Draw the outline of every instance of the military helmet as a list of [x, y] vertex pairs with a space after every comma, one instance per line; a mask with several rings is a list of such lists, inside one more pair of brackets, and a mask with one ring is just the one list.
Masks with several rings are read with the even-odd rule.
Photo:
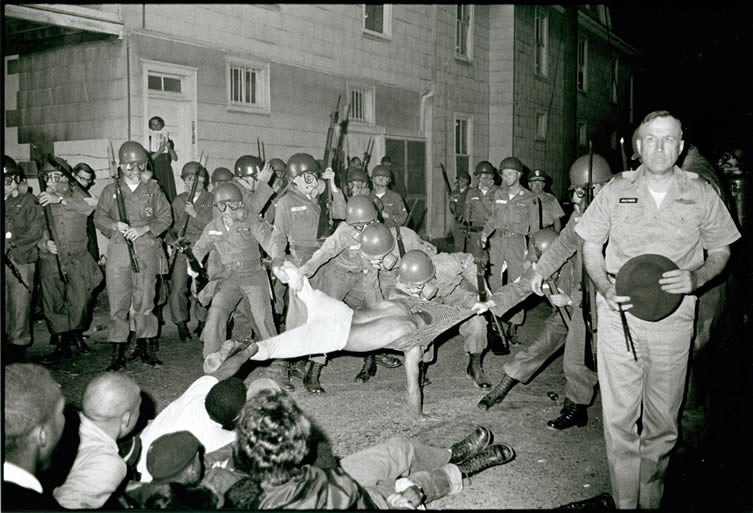
[[55, 164], [49, 161], [49, 159], [44, 162], [40, 171], [40, 175], [45, 175], [51, 172], [61, 172], [59, 168], [64, 168], [67, 172], [72, 174], [72, 169], [70, 165], [63, 159], [59, 157], [51, 157]]
[[276, 175], [280, 176], [284, 175], [286, 168], [285, 162], [278, 158], [273, 158], [268, 161], [270, 166], [273, 170]]
[[223, 201], [232, 201], [234, 202], [243, 201], [243, 196], [238, 186], [231, 182], [222, 182], [217, 185], [214, 191], [214, 202], [219, 203]]
[[435, 275], [435, 267], [430, 257], [424, 252], [420, 250], [412, 250], [405, 253], [400, 262], [398, 271], [398, 275], [402, 282], [412, 285], [421, 285], [429, 281]]
[[524, 168], [522, 162], [516, 157], [512, 156], [506, 158], [501, 161], [499, 168], [500, 172], [506, 169], [512, 169], [522, 173], [524, 172]]
[[319, 176], [319, 166], [315, 159], [310, 154], [304, 153], [297, 153], [289, 157], [286, 168], [286, 173], [289, 178], [293, 179], [305, 173], [310, 173]]
[[184, 178], [189, 175], [199, 175], [199, 177], [203, 178], [205, 185], [209, 180], [208, 172], [198, 161], [190, 161], [183, 166], [180, 177]]
[[474, 171], [474, 175], [486, 174], [495, 175], [496, 171], [493, 165], [488, 161], [480, 161], [477, 165]]
[[374, 178], [378, 176], [381, 176], [389, 178], [391, 177], [391, 173], [390, 169], [386, 166], [382, 164], [378, 164], [380, 165], [375, 166], [372, 171], [372, 178]]
[[365, 228], [360, 236], [361, 252], [368, 258], [380, 258], [390, 253], [395, 248], [395, 239], [390, 230], [384, 224], [378, 223], [372, 223]]
[[256, 176], [264, 166], [264, 162], [259, 157], [248, 155], [244, 155], [237, 159], [234, 168], [236, 177], [256, 177]]
[[347, 169], [347, 183], [351, 183], [357, 181], [368, 182], [369, 178], [367, 173], [360, 168], [355, 166], [352, 166]]
[[352, 225], [360, 223], [370, 223], [377, 219], [377, 210], [370, 198], [366, 196], [358, 195], [349, 199], [347, 203], [346, 216], [345, 220], [347, 224]]
[[3, 164], [4, 176], [14, 176], [23, 174], [22, 168], [18, 165], [14, 159], [7, 155], [4, 155], [3, 160]]
[[550, 228], [543, 228], [533, 234], [530, 240], [533, 252], [538, 258], [546, 251], [558, 236], [557, 232]]
[[[589, 154], [585, 154], [574, 161], [569, 170], [570, 188], [587, 186], [589, 179]], [[592, 184], [599, 184], [608, 182], [613, 176], [609, 165], [606, 159], [600, 155], [594, 153], [592, 164]]]
[[121, 146], [119, 150], [119, 161], [121, 165], [133, 163], [138, 164], [145, 164], [148, 160], [148, 156], [147, 152], [141, 144], [135, 141], [126, 141]]
[[224, 167], [218, 167], [213, 171], [211, 180], [213, 184], [224, 182], [227, 182], [232, 180], [234, 176], [232, 172], [228, 169]]

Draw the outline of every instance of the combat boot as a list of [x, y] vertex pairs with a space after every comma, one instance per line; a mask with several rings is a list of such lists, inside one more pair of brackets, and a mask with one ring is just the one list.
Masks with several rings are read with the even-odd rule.
[[487, 447], [490, 443], [492, 438], [492, 434], [490, 430], [484, 426], [477, 426], [468, 436], [461, 441], [457, 442], [450, 447], [452, 455], [449, 463], [457, 464], [475, 456]]
[[503, 378], [498, 385], [493, 388], [491, 392], [482, 398], [478, 404], [478, 409], [487, 410], [493, 406], [500, 403], [518, 381], [504, 373]]
[[363, 365], [360, 371], [355, 378], [355, 382], [359, 383], [363, 383], [367, 381], [376, 374], [377, 369], [376, 364], [376, 360], [374, 355], [367, 355], [363, 361]]
[[323, 365], [313, 361], [309, 361], [306, 374], [304, 377], [303, 382], [305, 388], [309, 393], [318, 394], [326, 393], [325, 392], [319, 381], [321, 370]]
[[508, 331], [508, 337], [507, 335], [508, 340], [511, 345], [520, 345], [521, 343], [517, 333], [518, 327], [517, 325], [510, 323]]
[[162, 367], [162, 361], [157, 358], [156, 353], [158, 349], [158, 343], [156, 338], [149, 338], [144, 340], [145, 350], [142, 356], [142, 361], [147, 364], [154, 367]]
[[483, 389], [487, 389], [491, 387], [491, 383], [482, 368], [481, 363], [481, 353], [469, 353], [469, 362], [466, 373], [474, 382], [476, 386]]
[[290, 374], [292, 370], [289, 360], [278, 360], [273, 361], [270, 366], [271, 374], [272, 379], [279, 385], [281, 389], [287, 392], [291, 392], [295, 391], [295, 387], [290, 380]]
[[134, 349], [128, 357], [128, 361], [143, 360], [146, 358], [146, 339], [137, 339], [135, 345]]
[[402, 365], [402, 361], [398, 358], [390, 355], [384, 354], [378, 354], [374, 355], [375, 363], [381, 366], [388, 368], [397, 368]]
[[191, 334], [185, 321], [176, 323], [179, 338], [181, 342], [186, 342], [191, 340]]
[[463, 477], [468, 477], [481, 472], [489, 468], [507, 463], [513, 460], [515, 456], [515, 452], [513, 448], [507, 444], [501, 443], [492, 445], [488, 447], [476, 455], [458, 464], [457, 465]]
[[198, 338], [199, 337], [200, 337], [203, 330], [205, 326], [205, 322], [199, 321], [196, 328], [194, 332]]
[[113, 347], [112, 352], [112, 359], [109, 366], [106, 369], [106, 371], [118, 371], [126, 367], [126, 363], [125, 354], [127, 343], [111, 343]]
[[90, 354], [91, 350], [86, 343], [82, 334], [80, 331], [70, 332], [72, 346], [73, 344], [81, 354]]
[[41, 359], [42, 363], [49, 364], [56, 363], [63, 359], [70, 359], [72, 356], [70, 345], [70, 338], [69, 333], [63, 333], [51, 336], [51, 340], [54, 336], [57, 341], [56, 347], [52, 353], [46, 356]]
[[564, 405], [561, 411], [561, 415], [557, 418], [547, 422], [547, 427], [557, 430], [563, 430], [575, 426], [582, 427], [586, 425], [588, 420], [587, 413], [587, 405], [577, 404], [573, 403], [570, 399], [566, 398], [565, 399]]

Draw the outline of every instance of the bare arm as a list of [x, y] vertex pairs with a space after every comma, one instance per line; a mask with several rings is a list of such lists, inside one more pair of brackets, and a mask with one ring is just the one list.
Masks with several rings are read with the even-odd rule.
[[721, 273], [725, 267], [731, 254], [729, 246], [726, 246], [708, 251], [708, 256], [702, 266], [692, 272], [683, 268], [665, 272], [659, 282], [663, 291], [675, 294], [688, 294], [701, 287], [706, 283]]
[[404, 364], [407, 381], [407, 399], [409, 408], [412, 415], [416, 418], [422, 418], [422, 392], [419, 380], [419, 367], [423, 351], [420, 346], [416, 346], [404, 353]]

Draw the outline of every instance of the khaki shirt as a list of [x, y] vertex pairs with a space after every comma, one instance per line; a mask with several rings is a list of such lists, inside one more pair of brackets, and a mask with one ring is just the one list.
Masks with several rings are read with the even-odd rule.
[[675, 165], [673, 171], [672, 182], [661, 204], [658, 208], [646, 184], [645, 170], [642, 165], [638, 170], [624, 172], [613, 179], [604, 187], [589, 206], [574, 230], [586, 241], [601, 244], [608, 242], [605, 257], [607, 273], [616, 274], [625, 262], [636, 256], [651, 253], [663, 255], [671, 260], [681, 269], [695, 270], [704, 263], [704, 250], [723, 248], [740, 238], [740, 234], [729, 212], [713, 188], [694, 173], [685, 172]]
[[310, 277], [316, 273], [319, 268], [330, 260], [335, 259], [344, 268], [354, 272], [361, 272], [364, 266], [360, 251], [361, 245], [358, 239], [360, 232], [350, 225], [342, 221], [337, 227], [332, 235], [325, 240], [320, 248], [316, 250], [310, 259], [301, 267], [301, 271], [307, 276]]
[[45, 222], [42, 210], [35, 196], [29, 193], [20, 193], [15, 197], [9, 195], [5, 200], [3, 224], [4, 230], [6, 252], [13, 261], [21, 264], [37, 262], [38, 258], [38, 249], [37, 245], [43, 236], [45, 228]]
[[493, 230], [498, 237], [513, 234], [525, 235], [539, 230], [538, 209], [534, 195], [527, 189], [522, 187], [511, 199], [508, 192], [508, 188], [498, 188], [495, 192], [493, 200], [492, 213], [482, 232], [488, 236]]
[[[541, 223], [541, 227], [544, 228], [553, 226], [555, 220], [564, 216], [565, 214], [558, 200], [553, 194], [543, 191], [539, 195], [534, 195], [541, 203], [541, 208], [540, 210], [542, 218]], [[538, 226], [534, 229], [538, 231]], [[538, 204], [535, 208], [539, 209]]]
[[[87, 220], [89, 215], [94, 211], [94, 207], [89, 206], [84, 200], [84, 194], [76, 189], [72, 189], [70, 194], [63, 197], [65, 204], [61, 203], [50, 205], [52, 215], [55, 225], [55, 229], [58, 239], [55, 243], [61, 256], [77, 255], [88, 252], [88, 243]], [[45, 229], [45, 235], [40, 244], [41, 251], [47, 253], [46, 241], [51, 240], [49, 232]]]
[[184, 237], [193, 244], [201, 235], [205, 226], [213, 219], [213, 194], [203, 190], [193, 204], [197, 214], [196, 217], [189, 217], [185, 210], [186, 204], [190, 191], [179, 194], [172, 203], [172, 210], [174, 222], [173, 229], [176, 236], [179, 236], [188, 216], [189, 219]]
[[[372, 191], [369, 196], [375, 204], [383, 218], [385, 225], [389, 227], [400, 226], [404, 225], [408, 217], [408, 213], [404, 202], [401, 196], [394, 191], [388, 189], [380, 198], [376, 193]], [[377, 200], [381, 201], [381, 207], [380, 209]], [[387, 212], [387, 217], [383, 216]]]
[[470, 189], [467, 194], [464, 205], [464, 218], [474, 226], [484, 226], [492, 215], [495, 193], [499, 188], [493, 185], [485, 195], [478, 187]]
[[265, 251], [269, 252], [272, 233], [271, 227], [264, 221], [253, 215], [242, 222], [236, 221], [228, 230], [221, 218], [215, 219], [207, 224], [198, 240], [194, 245], [193, 252], [198, 261], [202, 261], [212, 248], [216, 248], [217, 253], [225, 268], [229, 271], [244, 275], [258, 272], [263, 269], [259, 247], [260, 243]]

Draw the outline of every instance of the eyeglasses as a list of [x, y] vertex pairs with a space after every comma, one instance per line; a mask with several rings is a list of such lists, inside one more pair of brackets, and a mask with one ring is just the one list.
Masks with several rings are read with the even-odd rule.
[[224, 213], [228, 208], [232, 211], [236, 211], [244, 206], [242, 201], [222, 201], [214, 204], [220, 212]]
[[92, 178], [88, 176], [76, 175], [76, 177], [79, 181], [83, 181], [84, 182], [89, 183], [93, 182], [93, 178]]
[[304, 179], [305, 184], [310, 185], [316, 181], [317, 179], [316, 175], [315, 175], [311, 173], [305, 173], [302, 175], [303, 181]]
[[14, 176], [5, 176], [4, 179], [4, 184], [7, 186], [14, 182], [16, 177]]
[[136, 168], [141, 171], [145, 170], [146, 164], [147, 163], [131, 162], [127, 162], [129, 163], [122, 164], [120, 165], [124, 165], [125, 170], [130, 171], [131, 171], [135, 168]]
[[47, 173], [44, 178], [46, 182], [51, 182], [56, 183], [60, 182], [61, 178], [62, 178], [62, 174], [58, 173]]

